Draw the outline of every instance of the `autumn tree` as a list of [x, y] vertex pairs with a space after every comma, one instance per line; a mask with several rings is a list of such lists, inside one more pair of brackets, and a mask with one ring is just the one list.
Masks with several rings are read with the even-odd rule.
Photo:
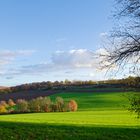
[[8, 100], [8, 105], [12, 107], [13, 106], [15, 105], [14, 101], [11, 99]]
[[56, 104], [59, 112], [63, 112], [64, 110], [65, 105], [64, 107], [64, 101], [62, 97], [56, 97]]
[[69, 111], [74, 111], [72, 112], [77, 111], [78, 107], [78, 105], [76, 101], [75, 100], [71, 100], [70, 102], [69, 100], [68, 107]]
[[8, 103], [7, 105], [6, 101], [0, 101], [0, 105], [5, 106], [3, 107], [8, 107]]
[[26, 100], [22, 99], [18, 99], [16, 103], [17, 112], [21, 112], [19, 113], [24, 112], [22, 113], [27, 112], [29, 111], [28, 105], [28, 102]]
[[0, 114], [7, 113], [7, 110], [5, 106], [4, 105], [0, 105]]

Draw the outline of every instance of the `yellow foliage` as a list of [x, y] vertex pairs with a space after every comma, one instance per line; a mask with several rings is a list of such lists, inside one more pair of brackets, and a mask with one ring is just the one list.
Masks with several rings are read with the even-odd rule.
[[8, 110], [4, 107], [6, 106], [0, 105], [0, 113], [6, 113], [7, 111]]

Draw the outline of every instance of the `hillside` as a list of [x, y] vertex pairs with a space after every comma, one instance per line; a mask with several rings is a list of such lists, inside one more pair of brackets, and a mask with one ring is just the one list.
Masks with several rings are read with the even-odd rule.
[[121, 88], [94, 88], [90, 87], [92, 88], [88, 88], [80, 87], [81, 88], [76, 87], [73, 89], [70, 88], [66, 89], [50, 89], [46, 90], [48, 89], [43, 90], [45, 89], [41, 90], [43, 89], [37, 90], [39, 89], [27, 90], [23, 91], [23, 90], [15, 92], [7, 93], [1, 93], [0, 96], [0, 101], [3, 100], [8, 101], [6, 100], [12, 99], [16, 101], [18, 99], [24, 99], [28, 100], [38, 97], [42, 96], [42, 97], [55, 94], [57, 93], [66, 92], [66, 93], [69, 92], [73, 92], [71, 93], [75, 92], [82, 93], [86, 92], [91, 93], [97, 93], [97, 92], [99, 93], [112, 92], [110, 93], [115, 92], [122, 92], [125, 90]]
[[49, 96], [54, 103], [55, 96], [59, 96], [64, 98], [66, 102], [71, 99], [77, 100], [78, 106], [78, 112], [71, 112], [39, 113], [24, 114], [4, 115], [0, 115], [0, 137], [3, 140], [10, 139], [11, 137], [15, 140], [21, 139], [34, 140], [34, 139], [41, 140], [47, 140], [45, 139], [53, 140], [57, 140], [61, 139], [66, 140], [78, 140], [76, 139], [85, 140], [116, 140], [139, 140], [140, 134], [139, 135], [140, 127], [140, 120], [136, 119], [134, 115], [127, 111], [129, 104], [126, 95], [134, 93], [126, 92], [127, 93], [121, 92], [109, 92], [99, 93], [85, 92], [81, 93], [77, 92], [63, 92]]

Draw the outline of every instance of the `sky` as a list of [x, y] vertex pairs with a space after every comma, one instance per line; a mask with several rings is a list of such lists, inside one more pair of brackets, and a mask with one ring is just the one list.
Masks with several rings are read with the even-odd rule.
[[106, 75], [104, 70], [98, 70], [99, 63], [99, 59], [95, 56], [100, 52], [104, 52], [102, 44], [102, 39], [112, 30], [113, 26], [112, 14], [114, 2], [114, 0], [45, 0], [5, 0], [0, 2], [0, 86], [12, 86], [21, 84], [26, 83], [46, 81], [65, 80], [65, 79], [74, 80], [101, 80], [111, 78]]

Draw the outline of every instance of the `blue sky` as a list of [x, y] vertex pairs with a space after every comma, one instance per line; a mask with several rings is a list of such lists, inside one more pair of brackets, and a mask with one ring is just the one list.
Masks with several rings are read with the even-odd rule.
[[44, 0], [5, 0], [0, 2], [0, 77], [0, 85], [11, 86], [19, 84], [33, 82], [46, 81], [51, 80], [51, 81], [68, 79], [73, 80], [97, 80], [106, 79], [105, 72], [97, 70], [98, 64], [98, 59], [92, 54], [95, 54], [102, 50], [102, 45], [101, 44], [103, 36], [110, 32], [113, 26], [113, 20], [111, 19], [114, 2], [114, 0]]

